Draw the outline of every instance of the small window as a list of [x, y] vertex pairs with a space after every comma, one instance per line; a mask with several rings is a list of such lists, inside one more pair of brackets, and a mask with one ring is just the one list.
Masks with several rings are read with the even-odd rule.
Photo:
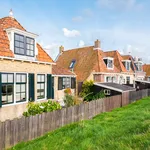
[[63, 83], [62, 87], [63, 89], [68, 88], [70, 88], [71, 84], [71, 78], [67, 77], [64, 77], [63, 79]]
[[26, 74], [16, 74], [16, 102], [21, 102], [26, 101]]
[[45, 97], [45, 75], [43, 74], [44, 75], [40, 74], [42, 75], [37, 75], [37, 98], [40, 99], [44, 99]]
[[143, 71], [142, 67], [142, 63], [139, 62], [135, 64], [137, 69], [137, 71]]
[[126, 68], [129, 72], [130, 68], [130, 62], [126, 62]]
[[113, 69], [113, 59], [109, 58], [105, 58], [104, 61], [108, 69]]
[[148, 76], [147, 81], [150, 81], [150, 77], [149, 78]]
[[76, 61], [74, 60], [73, 59], [69, 67], [69, 68], [73, 69]]
[[109, 68], [113, 68], [113, 60], [108, 59], [108, 62], [107, 67]]
[[126, 84], [130, 84], [130, 77], [126, 77]]
[[112, 82], [115, 83], [117, 82], [116, 77], [112, 77]]
[[2, 73], [2, 92], [1, 90], [2, 98], [2, 103], [3, 105], [8, 104], [10, 104], [14, 102], [14, 94], [13, 96], [14, 88], [14, 74], [12, 74]]
[[110, 77], [106, 77], [106, 82], [112, 82], [112, 78]]
[[104, 93], [106, 96], [110, 96], [111, 95], [111, 91], [107, 89], [106, 90], [105, 88]]

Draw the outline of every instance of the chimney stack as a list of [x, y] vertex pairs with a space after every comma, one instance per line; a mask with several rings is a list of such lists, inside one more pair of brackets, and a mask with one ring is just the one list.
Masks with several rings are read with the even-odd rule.
[[94, 49], [95, 50], [101, 50], [100, 40], [99, 42], [98, 38], [95, 42]]
[[64, 52], [64, 47], [62, 46], [59, 47], [59, 52], [60, 54]]

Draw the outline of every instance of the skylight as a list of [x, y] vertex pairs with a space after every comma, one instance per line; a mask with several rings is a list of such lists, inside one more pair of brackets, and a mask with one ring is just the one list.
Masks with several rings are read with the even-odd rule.
[[69, 68], [73, 69], [76, 61], [74, 60], [72, 60], [70, 64]]

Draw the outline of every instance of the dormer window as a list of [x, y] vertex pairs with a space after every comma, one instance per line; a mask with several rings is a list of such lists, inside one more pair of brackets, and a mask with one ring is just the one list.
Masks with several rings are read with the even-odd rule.
[[135, 63], [137, 71], [143, 71], [143, 67], [142, 69], [143, 63], [142, 62], [139, 62]]
[[36, 44], [36, 39], [38, 35], [33, 33], [22, 30], [15, 28], [7, 28], [6, 30], [10, 43], [10, 50], [15, 54], [15, 58], [24, 59], [32, 60], [36, 60], [37, 59], [36, 57], [38, 54], [38, 50]]
[[24, 55], [34, 57], [34, 39], [32, 38], [21, 35], [15, 33], [14, 36], [14, 53], [18, 55]]
[[73, 69], [76, 61], [74, 60], [73, 59], [69, 67], [71, 69]]
[[123, 62], [124, 66], [128, 72], [129, 70], [130, 72], [131, 65], [131, 61], [129, 60], [124, 60]]
[[113, 58], [109, 57], [105, 58], [104, 57], [104, 61], [108, 69], [113, 69]]

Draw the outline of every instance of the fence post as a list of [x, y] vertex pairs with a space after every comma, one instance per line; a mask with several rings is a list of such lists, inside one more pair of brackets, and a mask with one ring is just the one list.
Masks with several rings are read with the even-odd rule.
[[121, 101], [122, 105], [121, 104], [122, 107], [129, 104], [129, 92], [125, 92], [121, 94], [123, 95], [122, 96], [121, 100], [122, 102]]

